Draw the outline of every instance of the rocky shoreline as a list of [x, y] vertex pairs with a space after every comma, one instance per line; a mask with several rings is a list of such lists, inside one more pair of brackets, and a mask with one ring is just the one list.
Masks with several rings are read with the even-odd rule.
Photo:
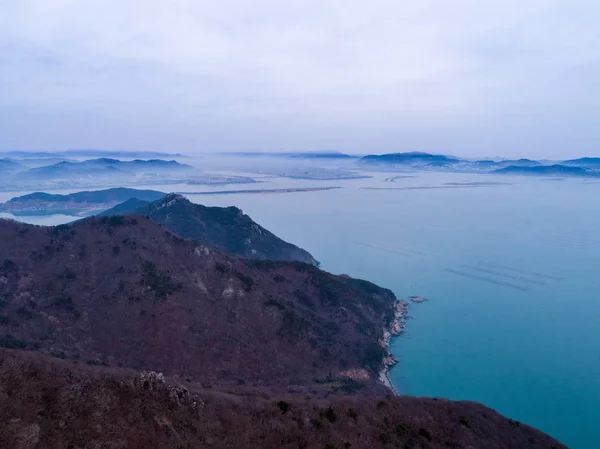
[[409, 302], [403, 299], [401, 299], [396, 302], [394, 313], [394, 318], [388, 328], [383, 328], [383, 337], [380, 341], [381, 346], [386, 350], [386, 354], [383, 360], [383, 366], [379, 374], [379, 380], [397, 395], [400, 394], [393, 386], [389, 378], [389, 369], [397, 364], [398, 360], [394, 358], [389, 349], [390, 341], [392, 337], [401, 335], [404, 331], [404, 327], [405, 323], [408, 318], [408, 310]]

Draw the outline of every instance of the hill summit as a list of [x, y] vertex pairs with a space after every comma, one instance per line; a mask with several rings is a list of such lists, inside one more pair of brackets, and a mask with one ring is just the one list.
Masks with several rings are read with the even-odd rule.
[[306, 251], [281, 239], [255, 222], [238, 207], [209, 207], [197, 204], [191, 202], [182, 195], [171, 193], [156, 201], [144, 203], [138, 200], [128, 201], [102, 213], [103, 216], [122, 215], [132, 213], [146, 216], [156, 223], [163, 225], [184, 238], [193, 239], [215, 247], [235, 256], [250, 259], [295, 261], [318, 265], [314, 257]]

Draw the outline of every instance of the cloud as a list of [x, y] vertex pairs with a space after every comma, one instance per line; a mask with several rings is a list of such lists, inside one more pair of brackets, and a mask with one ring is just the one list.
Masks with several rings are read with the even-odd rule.
[[[148, 146], [166, 148], [175, 142], [189, 150], [203, 149], [333, 147], [349, 151], [392, 151], [412, 148], [460, 153], [523, 152], [544, 154], [573, 151], [588, 152], [598, 145], [600, 137], [588, 118], [600, 113], [600, 39], [596, 24], [600, 18], [600, 6], [591, 1], [439, 0], [403, 1], [223, 0], [218, 2], [199, 0], [8, 0], [0, 3], [0, 119], [10, 114], [12, 126], [0, 125], [7, 147], [73, 146]], [[35, 123], [39, 130], [49, 126], [41, 117], [49, 114], [54, 117], [45, 139], [37, 139], [27, 125]], [[69, 135], [74, 122], [83, 128]], [[98, 117], [82, 122], [79, 117]], [[582, 148], [571, 148], [574, 141]]]

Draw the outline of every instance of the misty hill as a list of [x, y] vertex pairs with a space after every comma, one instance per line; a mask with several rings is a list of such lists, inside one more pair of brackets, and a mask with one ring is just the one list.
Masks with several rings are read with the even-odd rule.
[[331, 396], [326, 399], [245, 389], [241, 386], [221, 389], [168, 377], [163, 383], [159, 378], [130, 371], [88, 366], [18, 351], [0, 350], [0, 422], [0, 443], [7, 448], [155, 448], [170, 449], [212, 447], [227, 449], [252, 448], [272, 449], [375, 448], [424, 448], [567, 449], [564, 445], [525, 425], [506, 418], [480, 404], [414, 397], [347, 397]]
[[404, 153], [394, 153], [378, 155], [369, 155], [365, 156], [360, 159], [361, 163], [375, 164], [394, 165], [421, 166], [428, 166], [437, 167], [451, 165], [460, 162], [460, 160], [453, 157], [442, 155], [437, 155], [420, 152], [406, 152]]
[[288, 157], [294, 158], [307, 159], [350, 159], [358, 157], [356, 156], [338, 152], [331, 151], [333, 152], [308, 152], [288, 153]]
[[311, 265], [295, 262], [254, 261], [237, 259], [197, 242], [183, 239], [145, 217], [137, 216], [90, 217], [68, 225], [40, 227], [0, 219], [0, 344], [6, 347], [25, 348], [83, 362], [161, 371], [204, 381], [279, 386], [298, 385], [313, 389], [352, 391], [388, 391], [378, 380], [387, 351], [381, 342], [384, 328], [393, 324], [396, 300], [392, 292], [365, 281], [329, 274]]
[[91, 149], [75, 149], [66, 151], [50, 152], [11, 151], [0, 153], [7, 157], [19, 159], [40, 158], [59, 158], [84, 157], [100, 157], [115, 158], [132, 159], [136, 158], [143, 159], [171, 158], [176, 157], [183, 157], [183, 155], [178, 153], [174, 154], [170, 153], [151, 151], [140, 151]]
[[184, 155], [177, 153], [174, 154], [170, 153], [151, 151], [127, 150], [113, 150], [91, 149], [73, 149], [62, 152], [61, 155], [72, 157], [99, 157], [132, 159], [155, 159], [179, 157], [184, 157]]
[[140, 205], [140, 202], [130, 201], [100, 214], [106, 216], [134, 213], [146, 216], [155, 222], [165, 226], [184, 238], [194, 239], [239, 257], [266, 260], [293, 260], [313, 264], [317, 263], [310, 253], [294, 245], [284, 241], [255, 222], [238, 208], [234, 207], [208, 207], [192, 203], [181, 195], [171, 194], [150, 204]]
[[546, 175], [561, 176], [593, 176], [588, 171], [580, 167], [571, 167], [555, 164], [556, 165], [544, 166], [511, 166], [492, 171], [496, 174], [510, 174], [533, 175], [548, 176]]
[[517, 160], [503, 160], [497, 163], [499, 166], [503, 166], [505, 167], [509, 166], [524, 167], [535, 167], [543, 165], [538, 161], [529, 159], [519, 159]]
[[351, 159], [359, 157], [335, 151], [314, 152], [308, 151], [306, 152], [235, 152], [225, 153], [226, 155], [231, 156], [254, 157], [288, 158], [297, 159], [329, 159], [333, 160], [338, 159]]
[[497, 168], [498, 164], [498, 162], [491, 160], [478, 160], [470, 163], [473, 167], [483, 169], [493, 169]]
[[586, 157], [577, 159], [569, 160], [561, 162], [562, 165], [582, 167], [585, 168], [596, 168], [600, 167], [600, 158], [594, 157]]
[[127, 173], [132, 172], [146, 173], [151, 172], [167, 172], [178, 170], [191, 169], [191, 165], [181, 164], [174, 160], [167, 161], [158, 159], [125, 161], [109, 158], [99, 158], [78, 162], [65, 161], [52, 165], [34, 168], [27, 171], [26, 175], [31, 178], [46, 178], [76, 176], [113, 176], [123, 172]]
[[60, 163], [48, 166], [43, 166], [29, 169], [21, 175], [25, 179], [38, 180], [75, 177], [113, 177], [120, 174], [120, 170], [112, 166], [103, 166], [91, 167], [81, 166], [74, 162], [60, 162]]
[[115, 206], [129, 199], [136, 199], [142, 201], [153, 201], [163, 197], [164, 193], [151, 190], [140, 190], [125, 188], [113, 188], [104, 190], [90, 191], [85, 191], [64, 195], [39, 192], [13, 198], [7, 202], [0, 204], [0, 211], [12, 213], [14, 215], [50, 215], [54, 214], [77, 215], [89, 215]]
[[23, 165], [10, 159], [0, 159], [0, 172], [15, 172], [26, 169], [27, 168]]

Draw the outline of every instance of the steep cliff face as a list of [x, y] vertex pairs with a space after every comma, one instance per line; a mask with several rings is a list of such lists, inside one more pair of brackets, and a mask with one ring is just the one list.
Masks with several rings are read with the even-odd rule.
[[255, 261], [234, 258], [210, 247], [180, 237], [142, 216], [113, 216], [86, 219], [73, 224], [50, 228], [0, 221], [0, 287], [0, 345], [36, 349], [63, 357], [87, 362], [154, 370], [210, 381], [245, 382], [251, 384], [286, 386], [291, 384], [315, 386], [315, 378], [336, 389], [361, 388], [341, 373], [358, 368], [369, 373], [362, 386], [384, 392], [376, 377], [386, 351], [379, 344], [384, 327], [393, 319], [395, 297], [391, 292], [368, 282], [329, 274], [311, 265], [297, 262]]
[[232, 255], [249, 259], [297, 261], [317, 265], [316, 261], [312, 255], [306, 251], [281, 239], [255, 222], [238, 208], [234, 207], [208, 207], [192, 203], [181, 195], [170, 194], [159, 200], [142, 206], [131, 201], [128, 208], [122, 205], [101, 214], [105, 216], [133, 213], [147, 216], [155, 222], [163, 225], [185, 238], [194, 239], [222, 250]]

